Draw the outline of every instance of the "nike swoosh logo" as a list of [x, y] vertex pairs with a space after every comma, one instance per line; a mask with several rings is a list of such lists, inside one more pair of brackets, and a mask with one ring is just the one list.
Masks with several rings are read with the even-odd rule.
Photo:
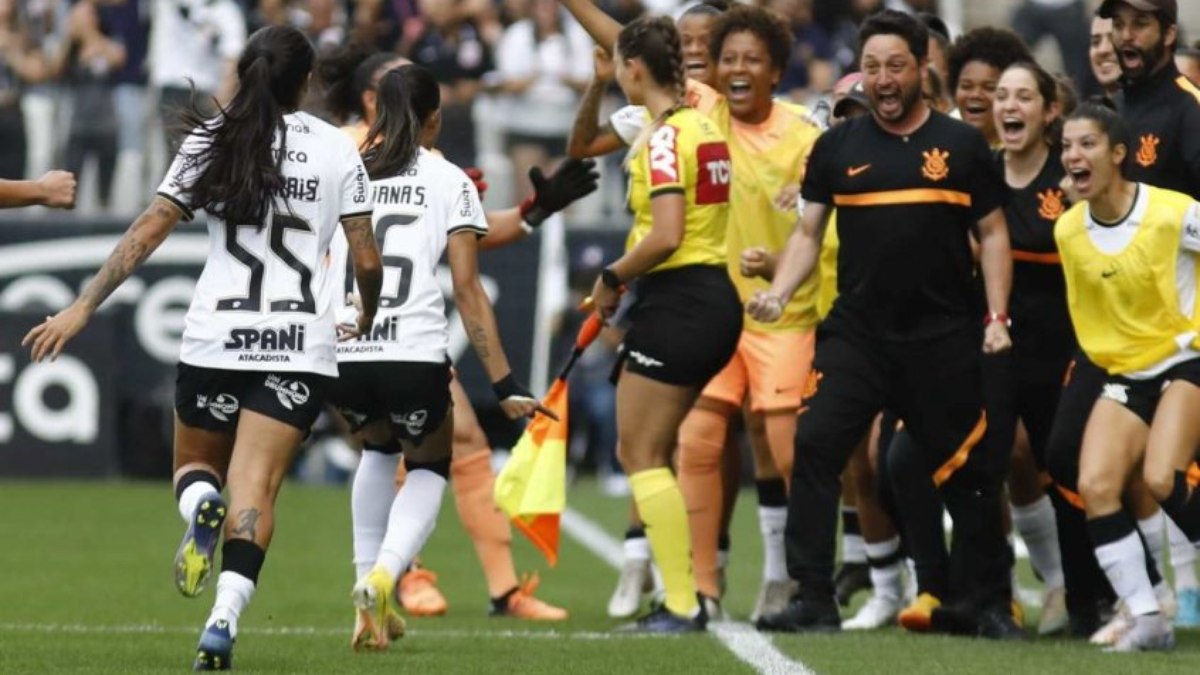
[[849, 167], [847, 170], [847, 176], [851, 177], [855, 177], [866, 171], [871, 168], [872, 164], [866, 164], [861, 166], [855, 167]]

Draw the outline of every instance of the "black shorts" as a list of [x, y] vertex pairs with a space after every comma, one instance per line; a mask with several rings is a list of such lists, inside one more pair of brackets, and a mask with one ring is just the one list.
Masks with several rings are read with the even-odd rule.
[[295, 427], [306, 433], [321, 412], [326, 392], [334, 378], [313, 373], [231, 370], [217, 369], [194, 366], [180, 362], [177, 368], [175, 411], [186, 426], [233, 435], [236, 431], [241, 410], [246, 409]]
[[1163, 392], [1174, 380], [1183, 380], [1200, 387], [1200, 357], [1175, 365], [1159, 376], [1147, 379], [1132, 379], [1120, 376], [1111, 375], [1105, 380], [1099, 397], [1117, 402], [1138, 416], [1148, 425], [1152, 423], [1157, 406]]
[[621, 347], [616, 373], [622, 368], [657, 381], [678, 386], [701, 387], [726, 366], [735, 352], [742, 329], [743, 310], [737, 293], [724, 267], [693, 265], [653, 273], [639, 280], [636, 287], [637, 300], [630, 308], [628, 317], [630, 325]]
[[329, 402], [343, 414], [355, 432], [370, 423], [380, 420], [387, 420], [396, 438], [417, 445], [426, 437], [441, 427], [450, 408], [451, 401], [449, 385], [453, 374], [449, 363], [416, 362], [348, 362], [339, 364], [340, 377], [330, 386]]

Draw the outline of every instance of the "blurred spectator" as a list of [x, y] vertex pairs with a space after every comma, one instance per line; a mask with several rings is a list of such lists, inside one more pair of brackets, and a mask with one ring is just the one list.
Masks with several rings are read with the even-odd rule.
[[1013, 13], [1012, 28], [1033, 50], [1044, 36], [1053, 38], [1060, 51], [1066, 72], [1076, 83], [1088, 82], [1090, 69], [1088, 61], [1088, 9], [1084, 0], [1027, 0]]
[[112, 75], [114, 90], [113, 99], [117, 128], [117, 168], [115, 174], [112, 207], [132, 211], [142, 206], [135, 201], [143, 186], [145, 149], [144, 139], [147, 119], [146, 100], [146, 60], [149, 43], [150, 19], [150, 0], [98, 0], [98, 7], [101, 25], [108, 36], [123, 47], [125, 54], [124, 62]]
[[313, 19], [305, 8], [301, 7], [302, 3], [291, 0], [257, 0], [256, 6], [247, 14], [247, 30], [250, 34], [261, 28], [269, 26], [289, 26], [305, 32]]
[[849, 10], [835, 22], [831, 31], [831, 40], [834, 52], [834, 60], [841, 72], [850, 72], [858, 70], [858, 44], [859, 26], [866, 17], [882, 9], [884, 0], [849, 0]]
[[1200, 85], [1200, 40], [1180, 49], [1176, 54], [1175, 59], [1178, 70], [1193, 83]]
[[949, 75], [948, 53], [951, 45], [950, 32], [944, 21], [935, 15], [927, 12], [922, 12], [917, 15], [928, 29], [929, 35], [927, 58], [929, 62], [929, 67], [937, 71], [938, 75], [945, 81]]
[[95, 157], [98, 169], [97, 195], [102, 208], [107, 208], [110, 201], [117, 154], [117, 120], [114, 105], [114, 72], [123, 66], [126, 60], [125, 48], [105, 34], [95, 0], [79, 0], [68, 14], [66, 40], [60, 46], [51, 70], [55, 78], [63, 80], [67, 86], [71, 113], [64, 159], [65, 169], [79, 176], [88, 157]]
[[495, 54], [501, 81], [497, 87], [503, 95], [503, 124], [506, 134], [506, 153], [512, 159], [515, 175], [510, 203], [516, 203], [533, 189], [526, 174], [531, 167], [538, 166], [547, 171], [552, 160], [563, 157], [577, 102], [591, 75], [592, 42], [581, 27], [567, 16], [555, 0], [523, 0], [529, 17], [514, 22], [504, 32]]
[[21, 105], [23, 84], [40, 80], [47, 76], [47, 64], [40, 51], [36, 47], [24, 18], [20, 14], [15, 0], [0, 0], [0, 179], [20, 180], [25, 178], [27, 165], [27, 143], [25, 123]]
[[177, 118], [176, 112], [190, 104], [194, 85], [198, 102], [202, 107], [213, 97], [227, 102], [236, 85], [236, 62], [246, 43], [246, 22], [241, 8], [232, 0], [156, 0], [150, 50], [150, 81], [158, 90], [159, 110], [167, 140], [167, 159], [174, 155]]
[[792, 53], [778, 88], [780, 93], [800, 102], [806, 102], [831, 89], [838, 74], [835, 63], [836, 53], [833, 43], [826, 30], [813, 20], [813, 0], [767, 0], [765, 7], [777, 15], [790, 26], [794, 39]]
[[448, 160], [461, 167], [477, 166], [475, 132], [472, 108], [474, 99], [481, 89], [483, 75], [493, 68], [492, 55], [474, 18], [459, 11], [457, 3], [441, 0], [421, 0], [420, 6], [423, 23], [408, 55], [413, 61], [428, 68], [442, 85], [442, 127], [450, 132], [441, 137], [438, 146]]

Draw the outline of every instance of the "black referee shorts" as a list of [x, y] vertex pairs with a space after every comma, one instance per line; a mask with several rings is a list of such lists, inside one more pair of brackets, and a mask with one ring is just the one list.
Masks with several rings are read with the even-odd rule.
[[386, 419], [396, 439], [419, 446], [423, 439], [441, 427], [451, 406], [449, 385], [452, 377], [450, 363], [384, 361], [380, 362], [345, 362], [339, 364], [339, 377], [330, 387], [329, 402], [342, 413], [354, 432], [375, 421]]
[[724, 368], [735, 353], [743, 322], [743, 309], [736, 291], [724, 267], [693, 265], [652, 273], [637, 281], [637, 298], [627, 314], [630, 326], [623, 341], [615, 374], [623, 367], [629, 371], [666, 384], [700, 388]]

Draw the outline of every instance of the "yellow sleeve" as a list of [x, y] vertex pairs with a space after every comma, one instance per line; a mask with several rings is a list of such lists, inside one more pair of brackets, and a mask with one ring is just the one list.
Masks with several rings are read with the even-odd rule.
[[648, 163], [649, 193], [651, 197], [666, 193], [685, 192], [687, 184], [687, 177], [690, 173], [692, 161], [689, 156], [685, 130], [679, 125], [668, 122], [661, 125], [651, 136], [647, 145], [646, 159]]

